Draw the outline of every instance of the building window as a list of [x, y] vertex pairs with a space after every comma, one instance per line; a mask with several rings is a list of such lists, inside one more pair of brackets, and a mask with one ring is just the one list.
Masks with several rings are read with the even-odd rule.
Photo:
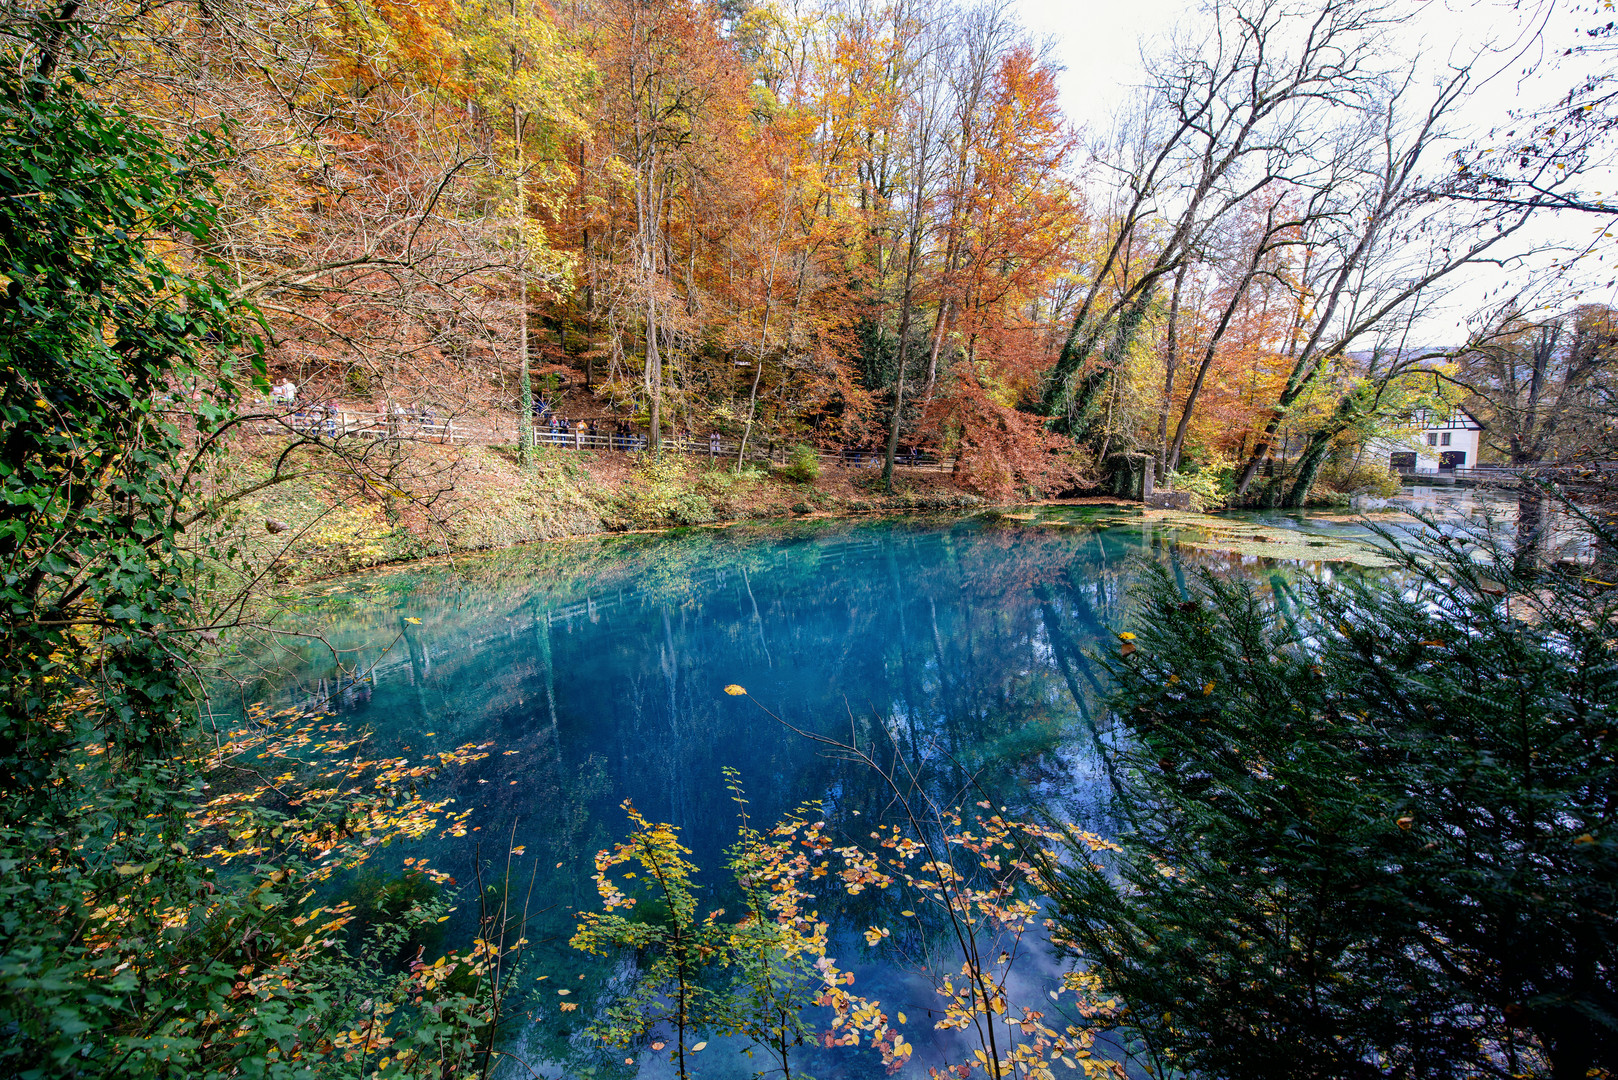
[[1441, 435], [1441, 445], [1448, 446], [1451, 444], [1451, 433], [1446, 432]]
[[1427, 445], [1432, 446], [1437, 446], [1437, 433], [1429, 433], [1427, 436]]

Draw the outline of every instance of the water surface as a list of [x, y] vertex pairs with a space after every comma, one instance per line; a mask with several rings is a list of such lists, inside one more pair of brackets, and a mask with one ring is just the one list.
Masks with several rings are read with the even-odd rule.
[[[626, 798], [650, 818], [677, 824], [719, 903], [724, 848], [735, 839], [737, 816], [721, 770], [740, 771], [755, 820], [769, 822], [804, 802], [818, 801], [834, 828], [856, 836], [893, 808], [883, 780], [792, 730], [889, 746], [939, 801], [960, 805], [985, 797], [1016, 815], [1053, 814], [1105, 835], [1117, 828], [1107, 757], [1113, 734], [1096, 704], [1104, 674], [1094, 657], [1130, 625], [1130, 587], [1142, 558], [1168, 560], [1180, 574], [1199, 564], [1268, 582], [1329, 568], [1178, 547], [1174, 532], [1126, 511], [1048, 510], [1020, 520], [982, 518], [807, 522], [554, 544], [344, 580], [298, 599], [284, 621], [307, 635], [254, 653], [241, 667], [243, 699], [326, 708], [374, 733], [370, 752], [411, 757], [471, 742], [494, 742], [492, 756], [442, 778], [432, 796], [452, 795], [473, 812], [470, 840], [439, 839], [389, 857], [426, 854], [463, 883], [500, 872], [513, 834], [544, 910], [535, 969], [584, 1007], [564, 1014], [545, 998], [515, 1043], [549, 1075], [566, 1075], [592, 1056], [578, 1035], [602, 986], [622, 972], [568, 950], [573, 912], [594, 905], [592, 856], [622, 836]], [[909, 1076], [962, 1048], [930, 1032], [936, 994], [885, 954], [867, 954], [857, 931], [880, 920], [899, 925], [896, 898], [825, 899], [838, 933], [838, 961], [858, 974], [856, 989], [911, 1017], [905, 1034], [919, 1049]], [[873, 1055], [845, 1050], [805, 1059], [819, 1077], [879, 1075]], [[717, 1043], [703, 1062], [705, 1076], [752, 1075], [736, 1047]], [[1054, 972], [1050, 958], [1030, 958], [1032, 983]], [[656, 1062], [617, 1069], [620, 1074], [665, 1075]], [[469, 903], [448, 927], [469, 936]]]

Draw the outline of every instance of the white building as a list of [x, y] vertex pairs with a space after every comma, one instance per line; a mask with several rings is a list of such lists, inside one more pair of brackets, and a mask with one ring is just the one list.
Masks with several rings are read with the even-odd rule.
[[1457, 406], [1447, 411], [1424, 408], [1411, 416], [1409, 426], [1414, 429], [1412, 438], [1400, 440], [1379, 440], [1373, 444], [1378, 453], [1387, 453], [1390, 468], [1397, 472], [1431, 472], [1478, 466], [1482, 425], [1464, 409]]

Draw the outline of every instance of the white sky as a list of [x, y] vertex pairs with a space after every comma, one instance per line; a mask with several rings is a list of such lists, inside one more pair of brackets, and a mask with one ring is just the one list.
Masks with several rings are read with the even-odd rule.
[[[1406, 0], [1413, 14], [1408, 33], [1400, 33], [1400, 44], [1424, 56], [1436, 75], [1448, 56], [1471, 56], [1481, 48], [1493, 50], [1485, 65], [1494, 75], [1475, 93], [1464, 117], [1481, 133], [1496, 124], [1509, 125], [1510, 111], [1555, 98], [1573, 83], [1573, 73], [1542, 62], [1547, 43], [1558, 52], [1582, 39], [1581, 28], [1607, 20], [1592, 13], [1592, 0], [1529, 0], [1519, 7], [1508, 0]], [[1077, 123], [1095, 130], [1106, 129], [1111, 115], [1142, 80], [1141, 51], [1177, 28], [1197, 21], [1197, 0], [1013, 0], [1026, 27], [1036, 35], [1052, 38], [1056, 59], [1065, 67], [1062, 86], [1064, 110]], [[1430, 311], [1419, 334], [1432, 345], [1460, 339], [1465, 314], [1523, 287], [1530, 268], [1521, 265], [1514, 271], [1477, 270], [1458, 282], [1448, 301]], [[1581, 261], [1579, 272], [1557, 281], [1551, 300], [1558, 307], [1580, 302], [1618, 303], [1618, 289], [1613, 288], [1614, 247], [1608, 239], [1596, 253]], [[1599, 239], [1611, 221], [1578, 213], [1544, 217], [1534, 230], [1533, 243], [1582, 248]], [[1586, 186], [1612, 191], [1618, 184], [1609, 172], [1605, 185], [1599, 179]], [[1546, 280], [1543, 266], [1532, 269], [1538, 283]], [[1531, 31], [1542, 24], [1546, 27], [1542, 39]], [[1541, 73], [1524, 78], [1524, 73], [1537, 66]]]

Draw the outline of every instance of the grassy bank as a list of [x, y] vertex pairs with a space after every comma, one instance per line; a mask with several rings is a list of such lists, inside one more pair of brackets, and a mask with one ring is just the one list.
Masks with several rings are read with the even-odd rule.
[[[889, 494], [877, 469], [784, 467], [771, 470], [690, 456], [540, 450], [532, 467], [522, 468], [515, 447], [411, 445], [389, 449], [390, 458], [366, 464], [388, 480], [361, 480], [337, 458], [306, 449], [281, 465], [284, 479], [236, 503], [228, 528], [266, 574], [288, 584], [410, 559], [499, 548], [529, 542], [597, 534], [825, 514], [967, 509], [988, 504], [945, 473], [900, 471]], [[262, 482], [272, 475], [282, 448], [269, 442], [239, 448], [228, 469], [232, 486]]]

